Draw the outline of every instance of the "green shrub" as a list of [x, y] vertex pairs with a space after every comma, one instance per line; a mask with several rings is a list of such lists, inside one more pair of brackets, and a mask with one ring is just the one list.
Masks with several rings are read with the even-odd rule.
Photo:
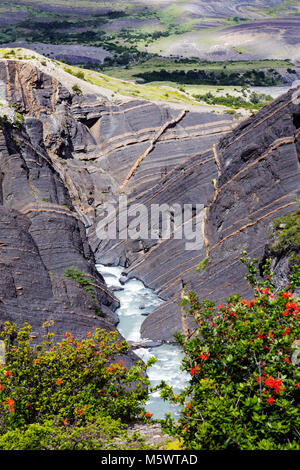
[[76, 84], [75, 83], [72, 87], [73, 92], [79, 95], [82, 95], [83, 93], [80, 87]]
[[208, 257], [207, 257], [203, 259], [199, 264], [196, 269], [196, 272], [203, 272], [205, 269], [208, 263]]
[[18, 112], [15, 112], [14, 121], [14, 125], [16, 128], [20, 128], [20, 127], [24, 121], [24, 119], [25, 119], [23, 115]]
[[114, 420], [108, 417], [100, 416], [84, 425], [60, 426], [54, 421], [48, 421], [42, 424], [38, 423], [31, 424], [18, 429], [9, 430], [4, 434], [0, 435], [0, 450], [81, 450], [130, 449], [144, 449], [148, 447], [144, 445], [142, 438], [134, 438], [129, 437], [126, 427], [120, 420]]
[[18, 330], [15, 325], [6, 322], [0, 334], [0, 339], [5, 342], [6, 350], [5, 365], [0, 366], [0, 435], [33, 424], [41, 424], [51, 421], [70, 430], [75, 426], [85, 426], [100, 416], [110, 417], [125, 422], [137, 419], [139, 415], [145, 411], [143, 406], [148, 397], [148, 380], [145, 374], [146, 369], [153, 361], [144, 364], [140, 361], [128, 369], [121, 360], [128, 353], [129, 347], [125, 341], [120, 341], [117, 331], [109, 332], [99, 329], [87, 333], [86, 339], [79, 340], [73, 337], [71, 333], [66, 333], [61, 342], [55, 343], [50, 328], [53, 322], [44, 323], [45, 333], [42, 343], [36, 346], [32, 345], [31, 328], [28, 324]]
[[87, 291], [91, 298], [92, 298], [96, 308], [96, 312], [99, 314], [101, 313], [99, 309], [98, 301], [97, 298], [95, 288], [91, 279], [84, 273], [80, 271], [77, 267], [71, 266], [72, 267], [66, 269], [64, 273], [64, 277], [72, 279], [80, 285], [83, 289]]
[[271, 248], [274, 251], [280, 254], [290, 253], [290, 260], [299, 259], [300, 245], [300, 205], [297, 210], [286, 215], [278, 218], [274, 220], [273, 225], [275, 232], [275, 241]]
[[[234, 96], [227, 93], [223, 96], [216, 96], [210, 92], [200, 95], [193, 95], [194, 98], [212, 105], [220, 105], [230, 107], [234, 109], [244, 108], [250, 110], [257, 110], [261, 108], [272, 101], [273, 99], [270, 95], [260, 94], [254, 92], [249, 96], [249, 100], [245, 99], [240, 96]], [[234, 114], [233, 110], [227, 111], [225, 112], [229, 113]]]
[[300, 287], [300, 267], [294, 266], [289, 285], [275, 294], [270, 271], [270, 260], [266, 263], [263, 280], [258, 277], [257, 260], [240, 259], [248, 268], [247, 280], [254, 291], [254, 297], [250, 300], [243, 299], [238, 295], [231, 296], [222, 304], [216, 307], [214, 302], [204, 299], [201, 303], [195, 293], [191, 291], [183, 296], [181, 303], [194, 318], [198, 326], [193, 336], [188, 340], [181, 334], [175, 335], [184, 352], [183, 368], [192, 376], [189, 384], [179, 396], [174, 394], [171, 388], [164, 383], [161, 387], [162, 397], [182, 405], [180, 420], [176, 422], [168, 416], [164, 421], [164, 429], [183, 440], [184, 448], [217, 450], [224, 449], [295, 449], [299, 450], [300, 420], [299, 402], [300, 384], [299, 355], [295, 348], [299, 346], [300, 332], [299, 323], [300, 299], [293, 296], [294, 290]]

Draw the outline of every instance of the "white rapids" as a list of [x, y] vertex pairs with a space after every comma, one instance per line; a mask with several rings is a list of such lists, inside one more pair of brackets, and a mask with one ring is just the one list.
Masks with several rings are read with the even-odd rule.
[[[124, 268], [117, 266], [105, 266], [97, 263], [96, 268], [103, 276], [109, 288], [124, 289], [122, 290], [115, 290], [114, 294], [120, 302], [120, 306], [116, 311], [120, 321], [117, 327], [122, 336], [128, 341], [136, 343], [141, 341], [140, 329], [146, 315], [150, 313], [159, 305], [163, 302], [152, 289], [145, 287], [143, 283], [136, 279], [129, 279], [125, 284], [121, 284], [120, 279]], [[134, 351], [144, 362], [154, 356], [158, 361], [146, 371], [152, 387], [156, 386], [163, 380], [169, 385], [173, 387], [175, 393], [179, 393], [187, 384], [189, 379], [188, 374], [184, 372], [180, 369], [181, 361], [183, 356], [179, 346], [172, 344], [162, 344], [162, 345], [150, 348], [146, 348], [140, 347]], [[146, 409], [153, 414], [153, 418], [160, 419], [164, 417], [166, 413], [170, 413], [174, 417], [178, 416], [180, 409], [176, 406], [168, 403], [161, 399], [159, 392], [154, 392], [150, 394], [150, 400], [146, 405]]]

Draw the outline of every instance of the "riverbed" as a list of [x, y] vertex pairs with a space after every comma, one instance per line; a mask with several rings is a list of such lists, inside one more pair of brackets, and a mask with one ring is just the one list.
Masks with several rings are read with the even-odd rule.
[[273, 97], [274, 99], [281, 95], [285, 93], [289, 90], [291, 86], [287, 85], [283, 85], [281, 86], [276, 86], [256, 87], [250, 87], [251, 92], [255, 92], [261, 94], [269, 95]]
[[[105, 266], [97, 263], [96, 268], [103, 276], [109, 288], [114, 289], [114, 294], [120, 302], [120, 306], [116, 311], [120, 321], [117, 327], [122, 336], [130, 343], [138, 343], [142, 341], [140, 331], [141, 326], [147, 315], [163, 302], [152, 289], [145, 287], [141, 281], [136, 279], [129, 279], [126, 283], [121, 283], [120, 279], [125, 268], [118, 266]], [[152, 348], [138, 347], [135, 352], [144, 362], [153, 356], [158, 360], [147, 372], [152, 387], [157, 385], [163, 380], [169, 385], [173, 387], [175, 393], [178, 393], [187, 385], [189, 378], [188, 374], [180, 370], [182, 355], [180, 348], [174, 344], [163, 344]], [[150, 394], [150, 400], [146, 405], [146, 409], [153, 414], [153, 418], [158, 419], [163, 418], [166, 413], [170, 413], [174, 418], [179, 415], [179, 408], [164, 401], [160, 397], [159, 392], [154, 392]]]

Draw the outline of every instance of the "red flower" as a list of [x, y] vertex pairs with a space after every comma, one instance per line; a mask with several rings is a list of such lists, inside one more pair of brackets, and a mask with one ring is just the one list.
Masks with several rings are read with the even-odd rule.
[[262, 289], [262, 292], [264, 295], [268, 295], [269, 293], [269, 288], [264, 288], [266, 289]]
[[145, 414], [145, 416], [146, 418], [151, 419], [152, 415], [153, 417], [152, 413], [148, 412]]
[[60, 385], [62, 383], [62, 379], [57, 379], [56, 382], [57, 385]]
[[289, 358], [288, 357], [284, 357], [285, 362], [290, 363], [291, 362]]
[[300, 382], [296, 384], [295, 385], [299, 390], [300, 388]]
[[7, 399], [6, 402], [8, 408], [11, 413], [14, 413], [15, 412], [14, 405], [14, 400], [12, 399]]
[[209, 354], [205, 352], [206, 353], [200, 354], [199, 353], [198, 357], [206, 361], [208, 359], [209, 355]]
[[257, 380], [258, 383], [262, 382], [263, 383], [265, 379], [265, 376], [261, 377], [261, 379], [258, 375]]
[[190, 402], [187, 406], [188, 409], [192, 409], [192, 405]]
[[283, 335], [288, 335], [290, 333], [290, 329], [286, 328], [283, 332]]
[[190, 373], [192, 376], [196, 375], [200, 372], [201, 368], [201, 366], [199, 365], [196, 366], [190, 369]]
[[12, 372], [8, 370], [6, 370], [5, 373], [5, 377], [11, 377], [12, 376]]
[[83, 410], [79, 409], [81, 408], [76, 408], [75, 411], [78, 412], [76, 413], [80, 415], [83, 414]]
[[287, 310], [288, 309], [292, 309], [298, 311], [299, 311], [299, 308], [297, 304], [295, 303], [297, 302], [287, 302], [285, 306]]
[[292, 293], [288, 292], [283, 292], [282, 295], [283, 298], [291, 298], [292, 297]]
[[0, 384], [0, 391], [4, 389], [6, 387], [2, 384]]
[[274, 389], [275, 393], [279, 394], [280, 392], [284, 390], [285, 389], [280, 387], [282, 387], [282, 381], [279, 379], [275, 379], [271, 376], [269, 376], [264, 382], [267, 387]]
[[267, 401], [269, 405], [272, 405], [274, 402], [275, 401], [273, 397], [269, 397], [266, 401]]
[[68, 341], [70, 345], [73, 341], [73, 336], [72, 334], [67, 332], [67, 333], [64, 334], [64, 335], [65, 338], [69, 338], [69, 341]]

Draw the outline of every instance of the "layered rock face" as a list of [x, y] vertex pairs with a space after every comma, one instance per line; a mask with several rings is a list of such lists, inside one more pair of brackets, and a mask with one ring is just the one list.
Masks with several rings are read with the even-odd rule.
[[[70, 94], [49, 77], [43, 76], [36, 70], [32, 70], [28, 64], [1, 63], [0, 72], [2, 83], [6, 85], [6, 96], [26, 117], [23, 124], [12, 125], [2, 119], [0, 134], [0, 314], [1, 325], [6, 320], [17, 323], [19, 327], [28, 321], [33, 327], [33, 336], [39, 336], [43, 330], [41, 325], [48, 320], [54, 320], [54, 331], [59, 338], [66, 330], [81, 338], [94, 327], [99, 327], [114, 330], [117, 323], [114, 311], [118, 305], [118, 301], [108, 289], [102, 277], [95, 268], [95, 261], [87, 240], [85, 226], [74, 208], [66, 185], [46, 150], [44, 143], [43, 123], [51, 119], [52, 113], [70, 99]], [[75, 280], [64, 277], [65, 270], [74, 265], [87, 276], [95, 288], [98, 309], [89, 294]]]
[[[161, 335], [161, 320], [166, 317], [172, 326], [172, 318], [180, 318], [179, 308], [174, 305], [182, 280], [202, 297], [221, 302], [228, 296], [237, 292], [246, 297], [251, 294], [244, 278], [246, 269], [239, 261], [242, 250], [247, 250], [249, 257], [263, 259], [273, 219], [296, 209], [300, 190], [299, 179], [300, 141], [300, 109], [299, 100], [293, 98], [294, 90], [280, 97], [253, 117], [243, 122], [223, 138], [213, 150], [219, 173], [214, 193], [209, 195], [206, 206], [206, 213], [204, 226], [206, 255], [200, 252], [181, 262], [181, 258], [170, 252], [169, 257], [174, 258], [173, 264], [168, 261], [160, 287], [157, 286], [157, 277], [150, 282], [168, 302], [147, 318], [143, 326], [145, 336], [152, 332], [153, 339]], [[201, 274], [195, 274], [196, 266], [205, 255], [208, 261], [206, 267]], [[147, 268], [143, 262], [133, 272], [141, 273], [149, 280]], [[160, 253], [157, 249], [155, 257]], [[151, 254], [147, 261], [151, 262]]]
[[[172, 340], [174, 332], [192, 327], [182, 316], [177, 304], [183, 284], [193, 289], [202, 297], [208, 297], [218, 301], [235, 292], [248, 296], [247, 286], [243, 279], [244, 269], [239, 260], [241, 250], [247, 250], [250, 256], [262, 257], [272, 219], [295, 209], [299, 182], [299, 139], [300, 107], [290, 94], [282, 96], [251, 118], [238, 124], [227, 114], [199, 113], [134, 99], [129, 99], [114, 103], [106, 101], [100, 94], [78, 96], [70, 92], [53, 77], [46, 75], [28, 63], [19, 61], [1, 61], [0, 66], [1, 93], [26, 118], [19, 128], [2, 125], [0, 172], [1, 218], [2, 236], [0, 245], [2, 290], [0, 308], [1, 319], [12, 319], [19, 322], [29, 321], [38, 330], [45, 319], [57, 320], [61, 330], [80, 332], [97, 324], [110, 328], [115, 327], [114, 309], [118, 303], [94, 268], [95, 260], [105, 264], [122, 264], [130, 277], [137, 277], [158, 293], [165, 302], [147, 317], [142, 327], [142, 336], [156, 340]], [[127, 197], [129, 214], [142, 209], [140, 223], [156, 236], [120, 237], [119, 229], [113, 239], [102, 239], [98, 232], [108, 203], [117, 205], [120, 196]], [[64, 270], [74, 264], [91, 277], [97, 289], [97, 296], [102, 316], [97, 317], [89, 295], [73, 281], [63, 277]], [[171, 238], [164, 238], [161, 223], [155, 224], [149, 217], [152, 207], [167, 205], [171, 223]], [[197, 232], [202, 231], [201, 243], [188, 250], [186, 236], [180, 236], [191, 221], [197, 223]], [[176, 226], [174, 220], [176, 206], [183, 218], [183, 205], [189, 205], [190, 214]], [[201, 274], [195, 272], [196, 266], [207, 257], [207, 266]], [[130, 226], [130, 216], [124, 227]], [[85, 227], [89, 228], [86, 239]]]
[[[295, 90], [282, 96], [251, 118], [244, 121], [220, 140], [218, 144], [211, 146], [214, 141], [211, 129], [228, 123], [220, 119], [217, 124], [215, 116], [201, 115], [205, 122], [202, 129], [206, 136], [191, 137], [181, 133], [184, 119], [157, 140], [151, 152], [127, 178], [123, 187], [131, 183], [139, 185], [130, 196], [130, 203], [141, 204], [147, 207], [149, 215], [153, 204], [167, 204], [171, 207], [176, 204], [204, 204], [203, 225], [203, 245], [201, 249], [186, 250], [186, 239], [176, 239], [174, 230], [171, 239], [145, 240], [122, 240], [118, 242], [103, 242], [94, 247], [97, 256], [102, 255], [107, 262], [122, 262], [129, 265], [129, 277], [137, 277], [156, 290], [166, 302], [147, 317], [142, 328], [143, 336], [155, 339], [171, 340], [174, 332], [181, 328], [188, 327], [189, 322], [184, 320], [177, 304], [182, 285], [186, 285], [200, 295], [220, 302], [237, 291], [244, 296], [251, 295], [244, 277], [246, 268], [239, 262], [242, 250], [246, 250], [251, 257], [262, 258], [274, 218], [294, 210], [299, 191], [299, 103], [291, 98]], [[164, 174], [155, 174], [157, 160], [167, 155], [170, 163], [180, 150], [185, 158], [173, 166], [169, 166]], [[200, 262], [207, 258], [207, 266], [200, 275], [195, 271]], [[167, 135], [180, 135], [180, 145]], [[154, 169], [151, 183], [147, 174], [152, 164]], [[193, 118], [193, 114], [185, 116], [185, 120]], [[144, 223], [149, 223], [146, 217]]]

